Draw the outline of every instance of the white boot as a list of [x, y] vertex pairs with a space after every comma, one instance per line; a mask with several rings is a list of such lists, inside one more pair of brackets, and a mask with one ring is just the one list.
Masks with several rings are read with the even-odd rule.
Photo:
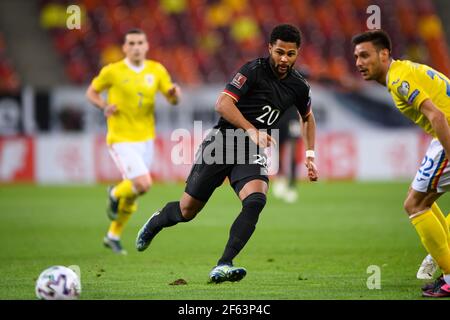
[[434, 274], [437, 270], [437, 265], [436, 263], [431, 256], [432, 255], [427, 255], [422, 262], [420, 267], [416, 275], [417, 279], [426, 280], [433, 279]]

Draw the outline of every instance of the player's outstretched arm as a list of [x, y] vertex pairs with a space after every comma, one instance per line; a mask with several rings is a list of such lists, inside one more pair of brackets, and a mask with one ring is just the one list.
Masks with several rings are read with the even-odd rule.
[[260, 131], [253, 126], [242, 114], [236, 106], [235, 104], [235, 100], [226, 94], [222, 93], [217, 100], [215, 110], [226, 120], [232, 124], [237, 128], [240, 128], [246, 131], [253, 142], [260, 146], [264, 148], [269, 147], [272, 143], [276, 143], [274, 139], [269, 135], [266, 132]]
[[426, 99], [420, 106], [420, 111], [427, 117], [431, 124], [436, 134], [438, 139], [442, 145], [446, 153], [446, 154], [450, 154], [450, 128], [447, 120], [445, 114], [436, 107], [430, 99]]
[[86, 92], [86, 96], [89, 101], [95, 106], [103, 111], [105, 117], [108, 117], [115, 113], [117, 109], [115, 105], [108, 105], [106, 101], [104, 101], [99, 92], [98, 92], [94, 89], [92, 85], [90, 85], [87, 90]]
[[315, 158], [314, 156], [315, 140], [316, 125], [314, 115], [312, 110], [308, 115], [302, 118], [302, 135], [304, 139], [305, 148], [307, 151], [307, 153], [305, 161], [305, 165], [308, 171], [308, 176], [311, 181], [318, 181], [318, 171], [316, 166], [314, 162]]

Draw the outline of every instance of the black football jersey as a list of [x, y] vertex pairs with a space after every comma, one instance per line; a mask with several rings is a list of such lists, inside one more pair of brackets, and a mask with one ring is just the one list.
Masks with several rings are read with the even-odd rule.
[[[236, 105], [239, 110], [248, 121], [258, 129], [268, 129], [279, 120], [280, 116], [291, 106], [295, 106], [302, 117], [307, 116], [311, 111], [311, 105], [310, 86], [297, 70], [291, 69], [285, 78], [279, 79], [273, 70], [270, 65], [269, 58], [258, 58], [243, 65], [226, 86], [223, 92], [231, 96], [237, 101]], [[221, 116], [215, 128], [220, 129], [234, 129], [236, 128]]]

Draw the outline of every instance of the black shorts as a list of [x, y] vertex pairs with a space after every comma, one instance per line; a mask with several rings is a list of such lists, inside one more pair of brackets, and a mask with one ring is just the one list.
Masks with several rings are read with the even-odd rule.
[[[262, 180], [268, 183], [269, 181], [267, 173], [267, 157], [260, 149], [254, 154], [250, 153], [242, 157], [242, 150], [235, 150], [233, 161], [225, 161], [226, 154], [231, 152], [232, 145], [226, 143], [218, 142], [215, 138], [219, 135], [226, 136], [220, 130], [214, 129], [202, 143], [197, 152], [195, 162], [186, 181], [186, 185], [185, 192], [200, 201], [207, 202], [214, 191], [218, 187], [228, 178], [231, 185], [237, 194], [247, 182], [257, 179]], [[216, 149], [212, 154], [223, 152], [220, 157], [223, 161], [212, 162], [203, 151], [209, 149]]]

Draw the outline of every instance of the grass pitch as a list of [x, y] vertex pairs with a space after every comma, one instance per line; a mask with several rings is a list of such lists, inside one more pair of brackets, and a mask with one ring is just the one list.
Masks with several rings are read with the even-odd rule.
[[[51, 186], [9, 185], [0, 186], [0, 299], [35, 299], [34, 290], [35, 281], [42, 270], [52, 265], [77, 265], [81, 268], [82, 299], [157, 299], [161, 300], [224, 299], [286, 299], [291, 300], [314, 299], [420, 299], [421, 281], [415, 279], [416, 270], [426, 253], [402, 208], [402, 203], [408, 187], [408, 183], [377, 183], [322, 182], [315, 184], [302, 182], [299, 186], [300, 200], [295, 204], [287, 204], [270, 196], [253, 236], [234, 263], [247, 268], [248, 276], [239, 283], [207, 284], [208, 274], [223, 251], [231, 224], [240, 210], [240, 203], [229, 185], [224, 185], [216, 191], [208, 204], [195, 220], [163, 230], [145, 252], [139, 253], [134, 248], [136, 233], [149, 216], [167, 202], [177, 200], [185, 186], [181, 184], [158, 184], [139, 201], [139, 210], [130, 220], [123, 236], [123, 244], [130, 254], [119, 257], [103, 247], [102, 240], [109, 223], [105, 213], [106, 186]], [[381, 273], [381, 289], [368, 290], [367, 279], [371, 274], [366, 272], [370, 265], [379, 266]], [[450, 198], [444, 195], [439, 203], [444, 212], [450, 211]], [[187, 285], [169, 285], [179, 278], [187, 280]]]

